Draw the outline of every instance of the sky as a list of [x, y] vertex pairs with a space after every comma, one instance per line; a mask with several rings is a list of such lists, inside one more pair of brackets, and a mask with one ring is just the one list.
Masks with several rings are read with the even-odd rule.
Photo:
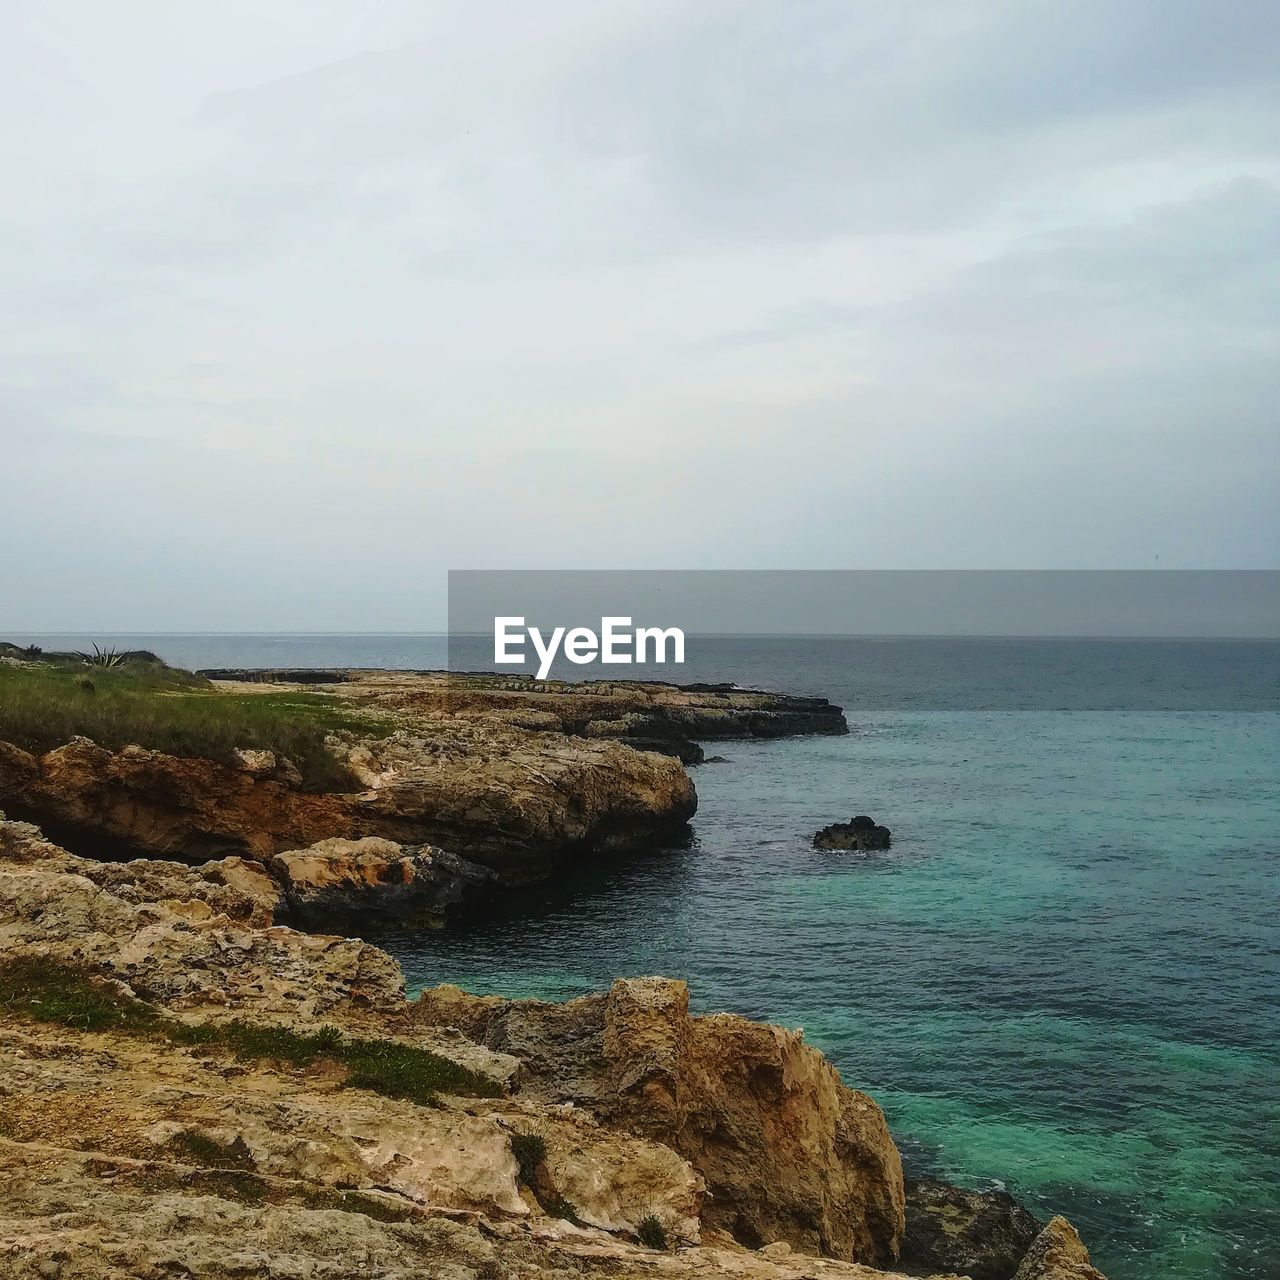
[[539, 0], [539, 4], [128, 0], [110, 5], [49, 1], [0, 7], [0, 541], [0, 630], [415, 630], [441, 627], [447, 568], [1271, 568], [1280, 565], [1280, 13], [1272, 0], [913, 1]]

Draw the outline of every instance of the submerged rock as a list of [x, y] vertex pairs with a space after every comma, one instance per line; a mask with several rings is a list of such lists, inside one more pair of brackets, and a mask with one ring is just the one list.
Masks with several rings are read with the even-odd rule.
[[890, 848], [891, 832], [887, 827], [878, 824], [868, 815], [858, 815], [846, 823], [833, 823], [816, 832], [812, 847], [823, 850], [856, 850], [867, 851], [884, 850]]
[[966, 1275], [973, 1280], [1012, 1280], [1029, 1248], [1041, 1230], [1041, 1223], [1011, 1196], [1002, 1191], [972, 1192], [937, 1179], [926, 1178], [906, 1182], [906, 1226], [901, 1255], [903, 1265]]

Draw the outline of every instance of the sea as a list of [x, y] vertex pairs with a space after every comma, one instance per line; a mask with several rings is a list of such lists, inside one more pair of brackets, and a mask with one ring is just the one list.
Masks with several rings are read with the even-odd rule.
[[[846, 709], [849, 736], [708, 744], [724, 760], [692, 770], [700, 800], [691, 840], [591, 862], [550, 887], [524, 893], [492, 917], [440, 931], [391, 931], [375, 936], [400, 961], [412, 989], [448, 980], [474, 992], [561, 999], [604, 988], [616, 975], [661, 974], [687, 979], [697, 1011], [725, 1010], [798, 1028], [885, 1111], [910, 1175], [934, 1174], [975, 1189], [1006, 1188], [1041, 1216], [1068, 1215], [1111, 1280], [1229, 1280], [1280, 1276], [1280, 642], [691, 636], [681, 678], [825, 696]], [[445, 665], [445, 638], [420, 635], [14, 636], [47, 647], [146, 646], [179, 666], [369, 666], [425, 669]], [[893, 830], [892, 849], [872, 855], [821, 853], [810, 846], [816, 828], [864, 812]]]

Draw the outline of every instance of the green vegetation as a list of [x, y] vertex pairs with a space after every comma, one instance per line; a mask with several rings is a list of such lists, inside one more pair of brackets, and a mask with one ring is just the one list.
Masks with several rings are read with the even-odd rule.
[[651, 1249], [664, 1251], [668, 1250], [668, 1239], [666, 1231], [660, 1220], [654, 1214], [650, 1214], [641, 1220], [637, 1227], [637, 1237], [640, 1243]]
[[[235, 748], [267, 749], [294, 763], [310, 791], [342, 790], [355, 784], [347, 769], [324, 745], [325, 734], [338, 729], [385, 735], [389, 728], [384, 722], [362, 715], [332, 695], [288, 690], [250, 694], [221, 691], [204, 678], [167, 666], [147, 652], [123, 654], [105, 651], [111, 662], [87, 662], [72, 654], [46, 655], [35, 665], [0, 664], [0, 737], [31, 751], [47, 751], [80, 734], [111, 750], [134, 744], [171, 754], [233, 764]], [[0, 645], [0, 656], [18, 657], [26, 651]]]
[[540, 1169], [546, 1158], [546, 1141], [542, 1135], [531, 1133], [513, 1133], [510, 1139], [510, 1146], [519, 1168], [519, 1177], [522, 1182], [531, 1187], [536, 1187]]
[[102, 648], [94, 643], [91, 652], [75, 651], [75, 655], [84, 665], [92, 667], [114, 668], [126, 665], [135, 656], [127, 651], [120, 651], [113, 648]]
[[87, 1031], [116, 1031], [132, 1034], [149, 1034], [158, 1023], [158, 1014], [153, 1007], [110, 990], [105, 984], [93, 982], [87, 974], [51, 958], [21, 956], [5, 960], [0, 966], [0, 1008], [35, 1019]]
[[[89, 1161], [89, 1170], [111, 1178], [116, 1185], [127, 1184], [149, 1192], [174, 1192], [215, 1197], [249, 1206], [272, 1204], [299, 1204], [308, 1209], [340, 1211], [359, 1214], [384, 1222], [405, 1222], [421, 1216], [411, 1204], [398, 1205], [388, 1198], [345, 1189], [299, 1184], [290, 1180], [264, 1177], [243, 1168], [199, 1167], [186, 1171], [156, 1166], [144, 1168], [124, 1167], [110, 1161]], [[185, 1162], [200, 1165], [195, 1157]]]
[[329, 1063], [348, 1070], [345, 1085], [428, 1106], [439, 1093], [478, 1097], [496, 1097], [502, 1091], [493, 1080], [440, 1056], [409, 1045], [347, 1036], [336, 1027], [326, 1026], [306, 1035], [286, 1028], [242, 1022], [189, 1024], [164, 1016], [155, 1006], [118, 994], [84, 970], [51, 958], [22, 956], [0, 962], [0, 1007], [16, 1014], [82, 1030], [116, 1032], [165, 1040], [172, 1044], [225, 1050], [240, 1058], [277, 1061], [300, 1067]]
[[572, 1224], [578, 1226], [583, 1225], [572, 1202], [560, 1194], [557, 1194], [540, 1200], [541, 1207], [549, 1216], [568, 1221]]
[[404, 1222], [419, 1216], [415, 1209], [407, 1205], [401, 1206], [383, 1198], [354, 1191], [336, 1190], [327, 1190], [307, 1195], [308, 1207], [340, 1210], [363, 1215], [384, 1222]]
[[187, 1129], [175, 1134], [168, 1144], [177, 1157], [188, 1163], [206, 1168], [224, 1170], [253, 1170], [256, 1166], [252, 1156], [242, 1138], [238, 1137], [228, 1144], [221, 1144], [209, 1135], [198, 1130]]

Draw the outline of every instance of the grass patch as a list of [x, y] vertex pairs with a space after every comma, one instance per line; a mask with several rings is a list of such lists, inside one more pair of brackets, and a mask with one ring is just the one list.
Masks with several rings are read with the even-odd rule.
[[641, 1244], [650, 1249], [664, 1251], [668, 1250], [668, 1240], [667, 1233], [661, 1221], [653, 1214], [649, 1214], [640, 1221], [637, 1227], [637, 1238]]
[[382, 1198], [355, 1191], [325, 1189], [308, 1193], [305, 1198], [306, 1207], [321, 1209], [337, 1209], [345, 1212], [356, 1213], [383, 1222], [395, 1223], [408, 1221], [421, 1216], [408, 1206], [400, 1206]]
[[207, 1168], [225, 1170], [254, 1170], [256, 1166], [251, 1153], [242, 1138], [238, 1137], [228, 1144], [220, 1143], [209, 1135], [197, 1130], [183, 1130], [170, 1139], [168, 1146], [184, 1162]]
[[16, 1014], [85, 1031], [116, 1031], [135, 1034], [151, 1034], [160, 1020], [154, 1007], [110, 991], [104, 984], [93, 982], [88, 974], [44, 957], [17, 957], [5, 961], [0, 967], [0, 1006]]
[[439, 1093], [476, 1097], [497, 1097], [502, 1091], [493, 1080], [431, 1052], [408, 1045], [346, 1036], [338, 1028], [326, 1026], [311, 1034], [239, 1021], [193, 1025], [163, 1016], [152, 1004], [114, 994], [84, 970], [46, 957], [19, 957], [0, 962], [0, 1008], [37, 1020], [89, 1031], [112, 1031], [164, 1040], [176, 1045], [228, 1051], [240, 1058], [283, 1062], [302, 1067], [329, 1062], [349, 1071], [344, 1085], [429, 1106]]
[[554, 1218], [565, 1220], [576, 1226], [583, 1226], [582, 1222], [573, 1203], [561, 1194], [556, 1194], [541, 1201], [541, 1206], [548, 1215]]
[[130, 660], [113, 667], [88, 667], [72, 658], [63, 657], [23, 667], [0, 662], [0, 736], [28, 750], [44, 752], [80, 734], [111, 750], [134, 744], [175, 755], [233, 763], [235, 748], [267, 749], [294, 762], [310, 791], [352, 788], [355, 779], [324, 745], [325, 734], [338, 729], [384, 735], [390, 728], [382, 721], [359, 714], [333, 695], [287, 690], [257, 694], [221, 692], [207, 680], [152, 660]]
[[520, 1181], [531, 1187], [536, 1186], [540, 1170], [546, 1159], [547, 1150], [545, 1138], [541, 1135], [532, 1133], [512, 1133], [510, 1140], [511, 1150], [518, 1164]]

